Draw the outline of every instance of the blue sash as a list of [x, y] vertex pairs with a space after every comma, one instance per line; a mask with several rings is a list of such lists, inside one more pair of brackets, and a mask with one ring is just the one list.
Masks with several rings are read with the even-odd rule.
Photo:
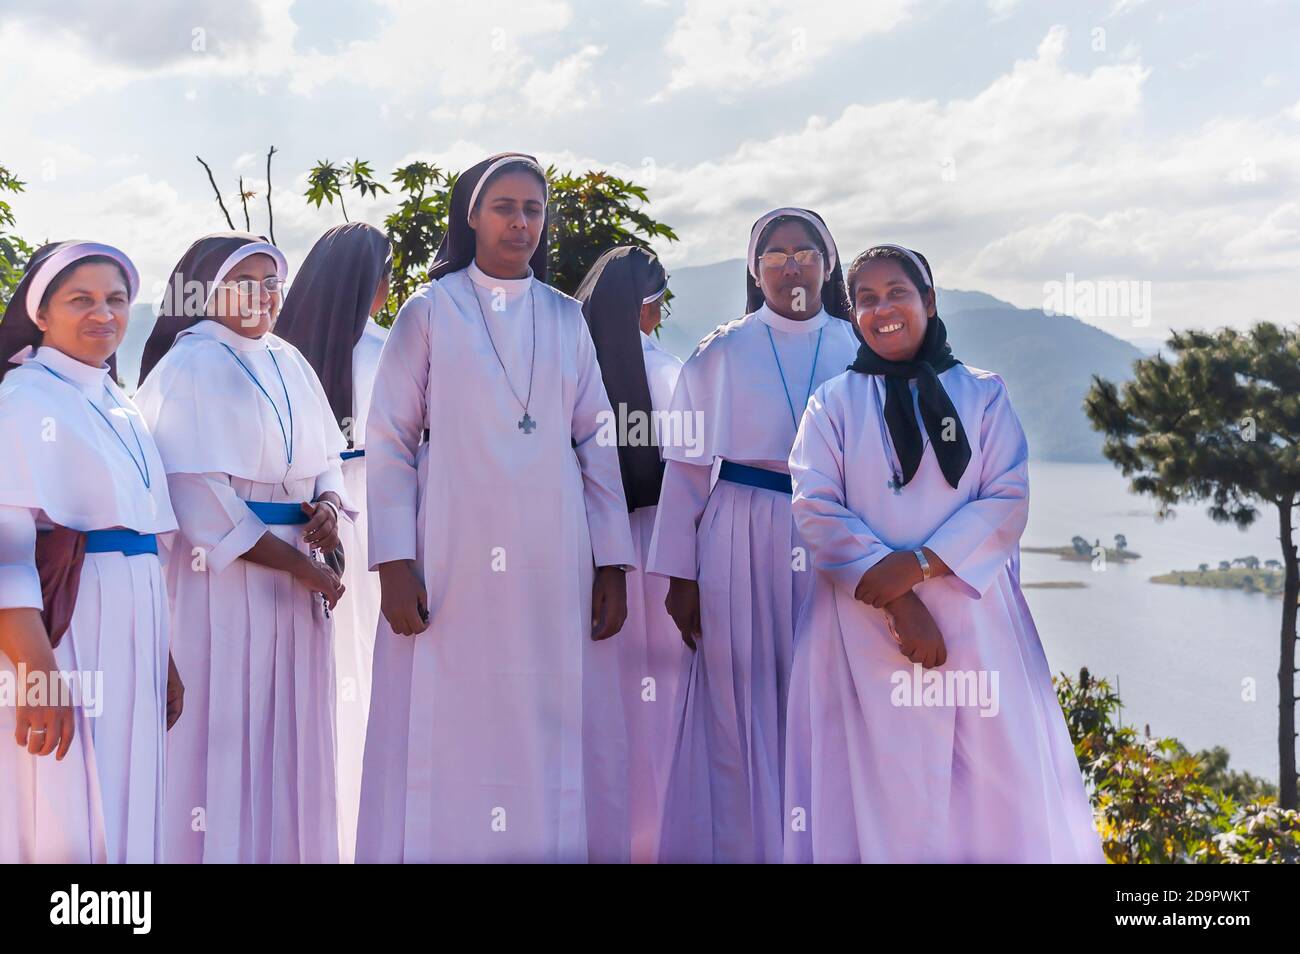
[[270, 525], [285, 525], [304, 524], [309, 521], [308, 515], [302, 511], [300, 503], [292, 502], [265, 502], [245, 501], [248, 508], [264, 523]]
[[85, 534], [86, 542], [85, 553], [120, 552], [128, 556], [144, 554], [158, 554], [156, 534], [142, 534], [129, 529], [115, 528], [89, 531]]
[[725, 460], [723, 460], [720, 468], [719, 479], [749, 486], [781, 492], [788, 495], [792, 494], [792, 478], [787, 474]]

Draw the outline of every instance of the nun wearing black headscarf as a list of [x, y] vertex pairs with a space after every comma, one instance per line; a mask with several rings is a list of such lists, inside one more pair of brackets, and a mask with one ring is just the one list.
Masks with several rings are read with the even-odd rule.
[[380, 355], [388, 331], [373, 320], [386, 303], [392, 266], [392, 244], [383, 232], [365, 223], [356, 222], [330, 228], [315, 244], [298, 271], [275, 327], [276, 335], [297, 347], [317, 373], [340, 427], [351, 445], [343, 454], [342, 471], [348, 497], [361, 511], [355, 521], [342, 523], [339, 534], [347, 557], [342, 579], [347, 595], [334, 615], [335, 633], [337, 761], [339, 802], [340, 862], [349, 863], [353, 858], [367, 715], [369, 708], [373, 648], [380, 607], [379, 575], [369, 569], [365, 512], [365, 421]]
[[618, 696], [616, 635], [626, 618], [625, 569], [637, 565], [616, 446], [599, 435], [613, 416], [581, 304], [545, 284], [547, 182], [533, 157], [507, 152], [465, 170], [454, 183], [447, 231], [426, 285], [403, 304], [383, 351], [366, 428], [370, 563], [381, 572], [383, 622], [377, 634], [357, 845], [357, 861], [616, 861], [628, 858], [626, 739]]
[[[948, 345], [929, 264], [919, 253], [898, 245], [880, 245], [863, 252], [848, 271], [849, 290], [864, 343], [848, 371], [814, 392], [790, 457], [795, 521], [818, 572], [806, 612], [801, 616], [790, 688], [786, 785], [787, 816], [809, 820], [786, 835], [786, 862], [879, 862], [1074, 863], [1104, 860], [1075, 755], [1019, 578], [1019, 541], [1028, 517], [1028, 448], [1001, 377], [958, 362]], [[950, 697], [938, 698], [953, 681], [921, 676], [935, 667], [979, 676]]]
[[676, 744], [666, 792], [659, 860], [671, 862], [779, 862], [784, 828], [781, 799], [786, 688], [793, 651], [793, 628], [811, 577], [791, 515], [787, 458], [809, 395], [820, 383], [843, 371], [859, 345], [848, 316], [836, 246], [823, 219], [811, 210], [785, 207], [766, 212], [751, 228], [747, 257], [747, 315], [722, 325], [702, 341], [683, 367], [670, 410], [680, 439], [662, 442], [666, 465], [648, 564], [649, 572], [671, 577], [667, 606], [688, 646], [695, 650], [674, 733]]
[[[162, 861], [165, 729], [179, 716], [182, 690], [177, 669], [169, 664], [169, 618], [158, 539], [177, 529], [158, 449], [138, 408], [113, 379], [112, 358], [125, 334], [140, 280], [131, 259], [112, 246], [80, 240], [48, 244], [33, 254], [0, 322], [0, 627], [0, 687], [18, 688], [0, 708], [0, 863], [152, 863]], [[68, 695], [34, 692], [42, 678]]]
[[[144, 358], [137, 402], [158, 443], [180, 528], [167, 569], [178, 669], [188, 675], [190, 715], [170, 738], [166, 852], [169, 862], [244, 863], [248, 862], [331, 863], [339, 854], [335, 795], [333, 622], [330, 616], [344, 590], [336, 571], [318, 557], [339, 547], [339, 521], [356, 515], [343, 483], [340, 456], [347, 446], [331, 405], [311, 364], [298, 349], [271, 331], [281, 307], [288, 266], [279, 248], [250, 233], [218, 233], [195, 240], [174, 269]], [[204, 825], [193, 825], [195, 805], [205, 808]]]
[[[643, 560], [648, 552], [664, 468], [655, 432], [659, 415], [668, 411], [682, 361], [658, 346], [651, 334], [661, 321], [661, 308], [668, 276], [655, 254], [641, 247], [621, 246], [602, 254], [576, 292], [591, 332], [606, 389], [614, 412], [618, 452], [634, 541]], [[619, 651], [621, 699], [628, 730], [629, 807], [632, 862], [653, 862], [657, 847], [662, 795], [671, 748], [675, 690], [687, 651], [665, 606], [667, 579], [637, 571], [628, 572], [628, 618], [616, 642]]]

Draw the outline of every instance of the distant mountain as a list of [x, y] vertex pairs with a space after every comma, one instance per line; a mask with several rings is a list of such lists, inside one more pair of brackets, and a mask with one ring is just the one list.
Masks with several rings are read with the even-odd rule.
[[[1088, 422], [1081, 406], [1093, 373], [1114, 380], [1128, 380], [1133, 360], [1143, 356], [1142, 350], [1091, 325], [1069, 317], [1048, 316], [1038, 310], [1023, 310], [983, 292], [939, 289], [939, 305], [955, 354], [969, 365], [999, 373], [1006, 382], [1028, 437], [1032, 456], [1040, 460], [1089, 461], [1100, 460], [1101, 439]], [[674, 269], [670, 281], [674, 296], [670, 314], [660, 329], [660, 344], [680, 357], [688, 357], [700, 339], [719, 324], [744, 314], [744, 262], [735, 260], [705, 266]]]

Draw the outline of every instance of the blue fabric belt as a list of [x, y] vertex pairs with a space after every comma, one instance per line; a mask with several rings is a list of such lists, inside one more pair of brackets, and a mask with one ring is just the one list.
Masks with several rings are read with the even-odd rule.
[[353, 459], [365, 456], [365, 449], [356, 449], [354, 450], [349, 450], [342, 452], [341, 457], [342, 460], [346, 460]]
[[723, 460], [720, 468], [719, 479], [749, 486], [781, 492], [788, 495], [792, 494], [792, 478], [787, 474], [781, 473], [730, 461]]
[[264, 523], [271, 525], [283, 525], [304, 524], [309, 521], [308, 515], [302, 511], [300, 503], [292, 502], [265, 502], [245, 501], [248, 508]]
[[145, 554], [157, 554], [157, 536], [151, 533], [144, 534], [128, 529], [116, 528], [89, 531], [85, 534], [86, 540], [85, 552], [90, 553], [120, 552], [127, 556]]

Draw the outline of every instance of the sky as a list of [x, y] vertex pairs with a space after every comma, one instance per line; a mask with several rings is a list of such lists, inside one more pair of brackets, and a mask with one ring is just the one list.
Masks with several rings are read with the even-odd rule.
[[[316, 160], [368, 159], [381, 177], [417, 158], [457, 170], [495, 151], [522, 150], [565, 169], [607, 168], [648, 187], [652, 216], [673, 226], [681, 241], [656, 247], [669, 269], [743, 257], [751, 223], [772, 206], [809, 206], [825, 216], [845, 257], [878, 242], [898, 242], [924, 251], [943, 287], [977, 289], [1032, 309], [1050, 301], [1123, 338], [1159, 340], [1169, 329], [1297, 320], [1300, 277], [1300, 5], [1279, 0], [1061, 0], [637, 0], [443, 3], [412, 0], [168, 0], [0, 2], [0, 161], [28, 185], [12, 204], [27, 240], [87, 238], [119, 245], [137, 260], [148, 299], [191, 240], [225, 227], [197, 155], [209, 162], [234, 216], [238, 175], [260, 194], [252, 210], [253, 231], [265, 231], [265, 153], [273, 143], [276, 237], [295, 264], [324, 229], [343, 220], [339, 209], [305, 204], [305, 174]], [[352, 197], [348, 214], [379, 225], [396, 200]]]

